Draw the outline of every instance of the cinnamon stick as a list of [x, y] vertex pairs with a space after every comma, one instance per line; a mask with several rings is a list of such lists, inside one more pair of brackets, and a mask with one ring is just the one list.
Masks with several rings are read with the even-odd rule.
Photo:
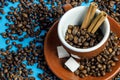
[[89, 7], [84, 19], [82, 24], [81, 29], [86, 28], [88, 26], [85, 24], [88, 24], [89, 16], [90, 18], [90, 13], [92, 9], [92, 6], [94, 5], [90, 5], [90, 7]]
[[90, 20], [89, 18], [88, 26], [89, 26], [93, 19], [97, 8], [99, 6], [94, 2], [90, 4], [94, 5], [92, 7], [92, 11], [90, 15]]
[[88, 30], [88, 32], [91, 32], [98, 21], [102, 16], [103, 14], [103, 12], [102, 12], [99, 14], [98, 15], [93, 21], [89, 27]]
[[82, 24], [81, 29], [85, 28], [89, 28], [87, 27], [89, 26], [91, 22], [94, 17], [96, 10], [98, 6], [95, 2], [92, 2], [89, 7], [84, 19]]
[[98, 29], [103, 22], [107, 16], [108, 15], [104, 12], [102, 12], [103, 15], [102, 16], [95, 24], [94, 22], [95, 25], [92, 31], [90, 32], [94, 34]]

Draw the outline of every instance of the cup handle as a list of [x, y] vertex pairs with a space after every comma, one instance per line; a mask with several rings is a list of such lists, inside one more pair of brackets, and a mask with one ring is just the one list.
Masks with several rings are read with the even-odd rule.
[[73, 8], [71, 4], [65, 4], [63, 7], [64, 11], [66, 12], [71, 9]]

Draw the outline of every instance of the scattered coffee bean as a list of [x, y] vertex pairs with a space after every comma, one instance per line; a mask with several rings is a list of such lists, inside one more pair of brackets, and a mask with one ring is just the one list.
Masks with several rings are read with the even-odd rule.
[[6, 40], [6, 44], [9, 44], [10, 42], [10, 40]]
[[78, 77], [79, 73], [79, 70], [76, 70], [75, 72], [75, 76], [76, 74]]
[[114, 56], [113, 59], [113, 61], [119, 61], [119, 59], [118, 58]]
[[6, 50], [8, 50], [12, 48], [12, 45], [8, 45], [6, 48]]
[[86, 76], [83, 74], [79, 74], [80, 77], [83, 78]]

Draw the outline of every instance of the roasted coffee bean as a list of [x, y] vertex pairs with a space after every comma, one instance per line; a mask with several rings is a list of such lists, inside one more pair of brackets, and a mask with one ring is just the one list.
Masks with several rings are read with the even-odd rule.
[[[86, 42], [86, 38], [82, 38], [82, 41], [80, 42], [85, 43]], [[85, 45], [85, 47], [86, 47], [86, 46]]]
[[4, 73], [2, 72], [0, 72], [0, 76], [3, 77], [4, 77]]
[[113, 48], [109, 48], [109, 51], [111, 54], [113, 50], [111, 49]]
[[86, 41], [83, 45], [85, 46], [83, 47], [88, 47], [89, 45], [88, 41], [87, 43]]
[[79, 29], [79, 27], [77, 26], [73, 26], [72, 34], [74, 37], [77, 33]]
[[12, 45], [9, 45], [5, 48], [8, 50], [12, 48]]
[[80, 31], [78, 31], [77, 34], [78, 37], [80, 37]]
[[1, 34], [3, 38], [7, 38], [7, 34], [5, 32]]
[[6, 44], [9, 44], [10, 42], [10, 40], [6, 40]]
[[14, 13], [12, 12], [8, 12], [9, 15], [12, 15]]
[[89, 34], [85, 34], [85, 38], [89, 38]]
[[0, 13], [2, 14], [6, 14], [5, 13], [3, 9], [0, 9]]
[[12, 42], [12, 45], [16, 45], [16, 42]]
[[73, 29], [72, 25], [69, 25], [68, 28], [67, 32], [70, 34], [72, 33], [72, 27]]
[[4, 69], [4, 73], [8, 73], [8, 69]]
[[117, 50], [116, 55], [120, 55], [120, 51], [118, 51]]
[[16, 44], [17, 49], [18, 48], [22, 48], [22, 44]]
[[79, 37], [78, 42], [81, 43], [82, 41], [81, 37], [80, 39]]
[[102, 68], [102, 65], [100, 64], [97, 65], [98, 68]]
[[91, 40], [90, 42], [90, 46], [93, 46], [95, 41], [96, 40]]
[[112, 61], [111, 66], [115, 66], [116, 64], [117, 63], [113, 62]]
[[82, 73], [85, 74], [87, 73], [87, 70], [82, 70]]
[[82, 36], [86, 35], [86, 30], [84, 29], [82, 30], [81, 31], [81, 35], [84, 35]]
[[118, 58], [114, 56], [112, 59], [115, 61], [119, 61], [119, 59]]
[[86, 76], [83, 74], [79, 74], [80, 77], [83, 78]]
[[101, 76], [100, 72], [98, 72], [97, 75], [99, 78]]
[[79, 70], [83, 70], [84, 69], [84, 65], [81, 65], [79, 68]]
[[73, 35], [69, 34], [68, 35], [68, 38], [71, 42], [74, 38]]
[[78, 37], [76, 35], [74, 38], [74, 43], [77, 44], [78, 42]]
[[101, 74], [103, 76], [105, 76], [106, 72], [105, 74], [105, 71], [102, 71]]
[[12, 6], [11, 5], [10, 10], [14, 10], [14, 7]]
[[79, 70], [76, 70], [75, 72], [75, 76], [76, 74], [78, 77], [79, 73]]
[[68, 36], [68, 33], [65, 37], [65, 40], [69, 41], [66, 39], [70, 38]]

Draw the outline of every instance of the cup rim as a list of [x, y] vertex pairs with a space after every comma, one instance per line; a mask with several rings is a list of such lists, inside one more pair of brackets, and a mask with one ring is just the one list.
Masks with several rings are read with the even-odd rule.
[[[65, 13], [61, 18], [58, 24], [58, 28], [57, 33], [58, 31], [58, 36], [63, 45], [67, 48], [73, 51], [78, 52], [83, 52], [81, 53], [89, 52], [93, 51], [101, 47], [107, 40], [109, 36], [110, 32], [110, 25], [107, 17], [105, 20], [105, 21], [107, 25], [106, 29], [107, 29], [104, 36], [103, 35], [103, 39], [96, 45], [92, 47], [86, 48], [87, 49], [78, 48], [74, 47], [67, 43], [62, 35], [62, 32], [60, 32], [61, 30], [60, 31], [61, 28], [60, 23], [61, 25], [61, 21], [64, 16], [66, 16], [66, 14], [74, 10], [75, 9], [79, 8], [77, 7], [82, 7], [80, 8], [85, 7], [87, 6], [80, 6], [73, 8]], [[97, 9], [96, 12], [100, 13], [99, 12], [101, 11]]]

